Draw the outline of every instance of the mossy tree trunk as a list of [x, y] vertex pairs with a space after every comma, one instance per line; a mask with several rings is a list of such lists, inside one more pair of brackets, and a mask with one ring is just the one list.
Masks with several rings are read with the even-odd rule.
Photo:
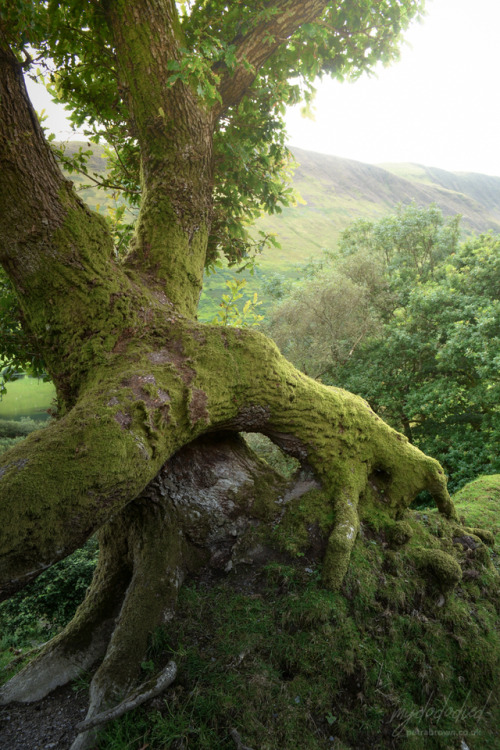
[[[249, 526], [282, 517], [284, 490], [282, 481], [252, 455], [236, 436], [239, 431], [262, 432], [300, 461], [308, 482], [320, 488], [332, 510], [323, 574], [325, 584], [335, 588], [341, 584], [359, 526], [358, 503], [377, 501], [388, 515], [396, 517], [422, 489], [430, 490], [443, 514], [454, 516], [442, 469], [379, 419], [362, 399], [308, 379], [283, 359], [274, 344], [257, 332], [202, 325], [195, 320], [211, 222], [213, 169], [212, 138], [218, 116], [243, 95], [272, 46], [263, 55], [258, 29], [242, 41], [241, 60], [249, 61], [221, 80], [222, 103], [208, 107], [185, 82], [162, 85], [182, 43], [173, 2], [109, 2], [109, 23], [117, 53], [121, 84], [129, 100], [130, 132], [141, 144], [143, 201], [128, 259], [118, 265], [105, 221], [84, 205], [60, 171], [29, 104], [19, 63], [5, 46], [0, 54], [0, 199], [0, 260], [15, 287], [26, 327], [56, 386], [61, 416], [42, 432], [34, 434], [0, 458], [0, 587], [4, 599], [100, 530], [100, 562], [89, 593], [71, 625], [2, 691], [2, 700], [35, 700], [76, 675], [79, 669], [101, 662], [92, 682], [90, 717], [116, 702], [134, 684], [151, 630], [174, 612], [176, 593], [186, 572], [210, 564], [227, 566], [235, 543]], [[308, 1], [283, 20], [282, 35], [316, 15], [325, 3]], [[74, 748], [91, 745], [92, 735], [84, 731]], [[228, 479], [212, 493], [220, 475]]]

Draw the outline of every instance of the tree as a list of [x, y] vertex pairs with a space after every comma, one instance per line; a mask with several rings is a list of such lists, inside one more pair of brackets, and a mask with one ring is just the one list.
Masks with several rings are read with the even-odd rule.
[[[322, 571], [325, 585], [340, 587], [359, 526], [358, 502], [378, 501], [387, 515], [397, 516], [422, 489], [429, 489], [444, 516], [455, 518], [442, 469], [379, 419], [362, 399], [309, 380], [282, 358], [274, 344], [257, 331], [199, 324], [195, 318], [204, 267], [223, 253], [230, 261], [246, 256], [250, 243], [248, 224], [261, 210], [278, 210], [291, 194], [281, 178], [286, 167], [282, 114], [285, 104], [311, 96], [314, 75], [355, 76], [395, 57], [402, 32], [422, 8], [419, 0], [361, 0], [341, 4], [316, 0], [245, 3], [102, 0], [66, 3], [17, 1], [0, 5], [0, 197], [0, 259], [18, 300], [24, 335], [55, 383], [59, 404], [58, 420], [1, 456], [0, 520], [2, 597], [8, 597], [99, 530], [99, 565], [87, 597], [69, 626], [2, 690], [2, 700], [35, 700], [97, 662], [88, 717], [73, 748], [89, 746], [96, 717], [132, 689], [151, 629], [175, 611], [176, 594], [185, 574], [209, 562], [224, 566], [244, 519], [270, 521], [282, 513], [274, 498], [284, 482], [257, 461], [236, 434], [241, 431], [262, 432], [301, 462], [308, 487], [321, 485], [322, 497], [334, 512]], [[32, 109], [22, 74], [46, 60], [52, 87], [94, 139], [104, 138], [115, 153], [106, 185], [112, 182], [140, 207], [127, 256], [118, 257], [107, 221], [87, 208], [65, 179]], [[176, 672], [171, 665], [155, 687], [159, 690]]]
[[459, 217], [445, 221], [437, 206], [425, 209], [410, 204], [378, 222], [357, 221], [341, 235], [338, 254], [330, 256], [314, 279], [298, 287], [288, 299], [276, 305], [269, 330], [285, 354], [304, 370], [330, 384], [344, 387], [366, 398], [373, 409], [421, 449], [439, 459], [448, 474], [450, 487], [454, 490], [478, 476], [498, 472], [499, 417], [498, 412], [499, 386], [497, 356], [500, 333], [498, 238], [488, 234], [459, 243]]

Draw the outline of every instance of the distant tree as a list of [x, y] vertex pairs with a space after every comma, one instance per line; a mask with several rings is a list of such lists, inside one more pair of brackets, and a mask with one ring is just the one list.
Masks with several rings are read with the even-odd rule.
[[[500, 238], [485, 234], [459, 245], [459, 216], [446, 222], [438, 208], [422, 209], [412, 205], [378, 222], [357, 221], [342, 234], [338, 255], [332, 256], [317, 278], [298, 287], [289, 298], [275, 307], [269, 330], [285, 353], [301, 368], [326, 382], [348, 389], [366, 398], [375, 411], [422, 449], [443, 463], [454, 489], [483, 473], [494, 473], [500, 469], [500, 373], [498, 354], [500, 347]], [[332, 295], [339, 303], [331, 304]]]

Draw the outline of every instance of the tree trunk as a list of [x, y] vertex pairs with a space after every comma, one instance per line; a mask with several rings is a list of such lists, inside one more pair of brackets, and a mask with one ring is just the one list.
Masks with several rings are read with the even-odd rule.
[[[0, 260], [15, 287], [26, 324], [56, 386], [61, 407], [59, 419], [0, 458], [0, 591], [6, 598], [99, 530], [100, 560], [90, 591], [70, 625], [0, 692], [0, 701], [35, 700], [76, 676], [79, 670], [99, 665], [92, 680], [89, 719], [115, 703], [134, 685], [151, 631], [174, 614], [177, 591], [185, 575], [205, 565], [222, 571], [259, 553], [254, 529], [263, 527], [261, 543], [271, 544], [267, 529], [271, 522], [286, 524], [288, 506], [307, 489], [321, 488], [326, 553], [322, 567], [325, 586], [340, 587], [359, 526], [359, 505], [377, 504], [388, 517], [397, 518], [423, 488], [431, 492], [444, 515], [455, 515], [441, 467], [381, 421], [361, 398], [310, 380], [284, 360], [273, 343], [255, 331], [200, 325], [195, 319], [210, 226], [214, 113], [196, 98], [186, 83], [157, 87], [179, 43], [175, 22], [156, 13], [169, 11], [168, 3], [120, 1], [110, 4], [109, 22], [114, 34], [122, 83], [130, 99], [131, 129], [141, 145], [144, 198], [130, 255], [124, 265], [115, 264], [107, 225], [80, 201], [56, 165], [29, 103], [18, 62], [5, 46], [1, 51], [0, 174]], [[262, 465], [235, 434], [242, 431], [263, 433], [300, 462], [302, 473], [288, 491], [279, 477]], [[94, 731], [85, 726], [74, 748], [91, 746]], [[133, 17], [140, 7], [142, 25]]]

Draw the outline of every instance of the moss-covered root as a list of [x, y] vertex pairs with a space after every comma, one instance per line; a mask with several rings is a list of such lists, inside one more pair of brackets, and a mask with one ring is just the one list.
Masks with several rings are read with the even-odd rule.
[[456, 511], [446, 489], [446, 480], [439, 464], [407, 443], [397, 463], [387, 461], [387, 457], [379, 456], [377, 466], [384, 465], [386, 469], [370, 473], [367, 464], [347, 465], [344, 471], [340, 471], [330, 493], [335, 514], [334, 527], [330, 535], [323, 565], [323, 583], [334, 591], [339, 589], [347, 572], [351, 553], [360, 526], [358, 507], [361, 498], [363, 502], [377, 502], [380, 510], [390, 518], [395, 518], [421, 490], [426, 490], [432, 493], [440, 512], [449, 518], [457, 520]]
[[112, 515], [137, 496], [160, 468], [161, 462], [153, 460], [134, 434], [123, 430], [113, 413], [113, 407], [102, 409], [90, 397], [61, 420], [31, 435], [0, 458], [0, 600], [13, 594], [45, 569], [77, 548]]
[[127, 558], [127, 546], [122, 519], [118, 519], [104, 526], [99, 535], [100, 545], [99, 559], [91, 585], [83, 602], [68, 625], [56, 637], [49, 641], [36, 657], [0, 689], [0, 704], [6, 704], [14, 701], [23, 702], [34, 702], [43, 698], [56, 688], [74, 680], [82, 672], [90, 670], [106, 653], [115, 619], [121, 608], [124, 596], [130, 581], [131, 573]]
[[351, 554], [359, 529], [360, 522], [357, 509], [362, 482], [362, 477], [358, 478], [358, 484], [351, 478], [345, 477], [341, 487], [337, 490], [335, 506], [335, 525], [329, 537], [327, 548], [323, 564], [323, 572], [322, 576], [324, 584], [333, 591], [339, 589], [348, 569]]
[[[360, 500], [371, 498], [392, 519], [406, 509], [421, 491], [428, 490], [433, 496], [439, 511], [449, 518], [458, 518], [446, 488], [446, 478], [438, 462], [424, 454], [381, 420], [363, 399], [340, 389], [325, 386], [303, 375], [282, 357], [271, 341], [254, 331], [226, 330], [222, 332], [204, 327], [205, 348], [192, 349], [197, 390], [206, 394], [206, 417], [209, 424], [225, 423], [232, 428], [262, 432], [314, 471], [331, 501], [336, 518], [325, 561], [325, 583], [337, 589], [347, 570], [350, 554], [359, 526], [357, 507]], [[213, 384], [213, 370], [226, 374], [218, 384], [218, 395]]]
[[[179, 585], [182, 581], [180, 536], [178, 527], [167, 515], [164, 505], [136, 502], [127, 514], [130, 520], [128, 536], [129, 554], [133, 561], [133, 575], [128, 588], [103, 661], [95, 673], [90, 686], [90, 701], [85, 722], [123, 701], [137, 682], [146, 652], [149, 638], [156, 627], [175, 610]], [[83, 750], [94, 746], [96, 730], [90, 729], [79, 734], [70, 750]]]

